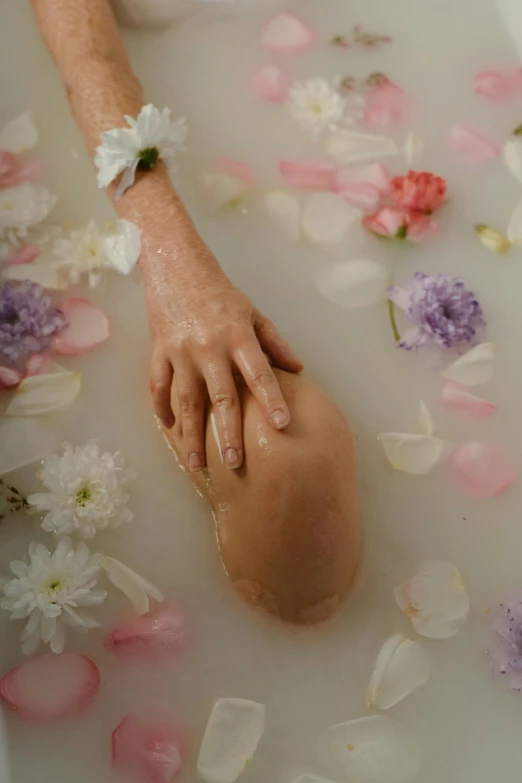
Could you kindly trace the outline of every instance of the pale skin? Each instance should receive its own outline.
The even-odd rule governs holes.
[[[235,374],[241,375],[259,404],[270,427],[282,431],[290,424],[290,411],[271,365],[296,374],[303,366],[270,320],[260,313],[245,295],[232,284],[199,234],[172,186],[166,168],[160,161],[152,171],[138,174],[136,181],[117,202],[115,198],[117,182],[106,188],[118,215],[135,223],[140,228],[142,247],[140,265],[144,283],[149,325],[153,341],[151,364],[151,388],[156,414],[167,429],[174,427],[175,411],[181,425],[183,458],[190,471],[199,471],[206,466],[205,431],[205,406],[207,395],[215,409],[224,463],[228,469],[239,469],[244,459],[242,415]],[[137,116],[146,101],[140,84],[134,76],[108,0],[32,0],[38,24],[62,77],[76,121],[92,157],[101,140],[101,132],[126,126],[124,115]]]

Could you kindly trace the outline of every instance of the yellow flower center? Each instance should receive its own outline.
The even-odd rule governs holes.
[[[83,486],[78,492],[76,496],[76,504],[85,507],[86,503],[91,499],[92,495],[90,488],[87,486]]]

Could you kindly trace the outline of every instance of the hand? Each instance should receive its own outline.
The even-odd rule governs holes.
[[[224,463],[230,469],[240,468],[243,460],[242,415],[234,377],[236,367],[262,407],[267,419],[276,430],[284,429],[290,423],[290,413],[266,354],[275,365],[290,372],[299,372],[303,367],[270,320],[257,311],[246,296],[232,286],[220,269],[204,286],[190,286],[183,295],[157,296],[153,293],[148,296],[149,319],[154,343],[152,356],[151,383],[155,412],[165,427],[170,428],[175,424],[170,394],[177,393],[186,459],[186,463],[191,471],[201,470],[206,465],[204,417],[206,393],[213,404]],[[175,392],[172,386],[174,372],[176,376]]]

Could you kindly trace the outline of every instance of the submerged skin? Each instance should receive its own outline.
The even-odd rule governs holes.
[[[223,464],[208,415],[206,426],[207,470],[189,476],[206,498],[215,516],[220,554],[227,574],[236,592],[247,602],[291,623],[310,624],[322,622],[334,614],[350,591],[357,575],[361,559],[362,535],[358,508],[356,443],[348,424],[339,410],[314,384],[302,377],[276,370],[277,377],[291,411],[291,425],[282,433],[268,426],[256,400],[244,384],[239,385],[244,424],[245,459],[241,470],[229,471]],[[181,422],[177,418],[174,427],[163,432],[183,465]]]

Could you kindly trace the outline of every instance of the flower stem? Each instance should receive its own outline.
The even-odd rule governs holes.
[[[395,342],[399,343],[400,339],[400,334],[398,330],[395,315],[395,306],[392,300],[390,299],[387,300],[389,316],[391,327]]]

